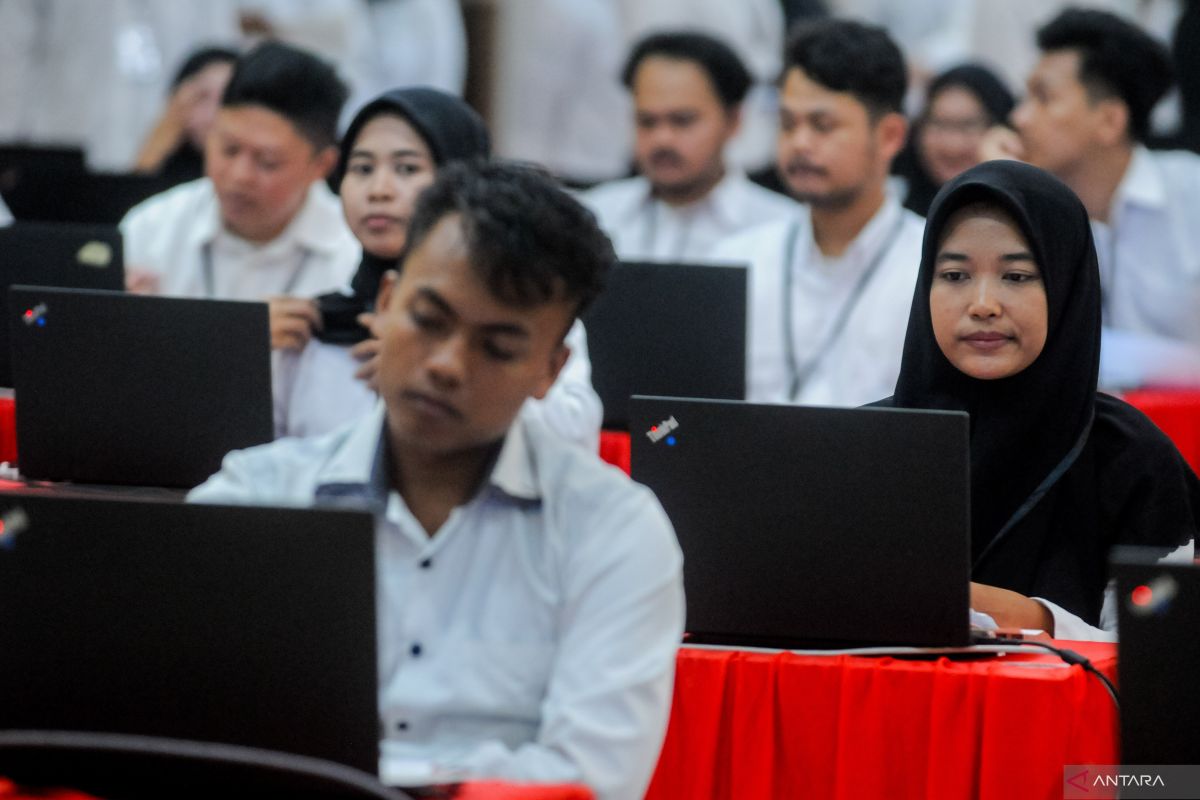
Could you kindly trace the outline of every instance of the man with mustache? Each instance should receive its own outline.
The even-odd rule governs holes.
[[[800,209],[791,200],[752,184],[743,172],[725,163],[724,148],[740,127],[742,102],[752,82],[747,69],[728,45],[704,33],[666,32],[647,36],[634,47],[624,68],[623,81],[633,94],[635,110],[635,159],[641,175],[600,185],[583,194],[583,200],[593,209],[623,260],[706,261],[714,244],[723,238],[765,221],[794,217]]]
[[[564,336],[600,289],[616,255],[589,212],[533,167],[460,161],[444,165],[416,203],[399,271],[388,272],[378,297],[376,328],[380,341],[377,382],[381,401],[372,413],[321,437],[287,438],[227,456],[220,471],[188,496],[194,502],[356,507],[376,513],[376,582],[382,778],[387,781],[418,764],[430,767],[425,781],[471,778],[586,783],[599,800],[636,800],[644,796],[666,730],[672,694],[674,661],[684,622],[681,555],[669,521],[651,492],[551,429],[542,417],[517,413],[529,397],[545,397],[569,355]]]
[[[846,20],[826,19],[797,28],[789,40],[781,86],[777,165],[792,196],[808,205],[797,219],[766,224],[724,241],[713,254],[716,260],[751,263],[751,286],[748,313],[747,400],[842,406],[857,406],[891,395],[896,381],[919,260],[924,221],[904,208],[886,182],[891,162],[904,143],[908,124],[900,109],[906,89],[906,67],[898,47],[881,28]]]

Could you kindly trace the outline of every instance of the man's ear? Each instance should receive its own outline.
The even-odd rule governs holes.
[[[736,137],[741,130],[744,118],[743,108],[744,104],[740,103],[731,107],[726,110],[727,120],[726,142]]]
[[[890,112],[883,115],[876,124],[876,131],[877,143],[881,154],[888,163],[900,152],[906,142],[908,131],[908,122],[904,115],[894,112]]]
[[[318,174],[316,179],[323,179],[329,176],[331,172],[336,165],[338,160],[339,154],[338,149],[331,145],[323,148],[314,156],[314,169]]]
[[[570,348],[564,341],[560,341],[556,348],[551,352],[548,375],[544,376],[531,396],[539,400],[544,398],[553,385],[568,359],[571,352]]]
[[[399,279],[399,273],[395,270],[387,270],[381,278],[379,287],[374,307],[377,313],[386,310],[389,305]]]
[[[1096,129],[1096,136],[1101,143],[1107,146],[1122,144],[1131,139],[1132,135],[1129,129],[1129,110],[1125,102],[1114,97],[1098,100],[1095,105],[1099,123]]]

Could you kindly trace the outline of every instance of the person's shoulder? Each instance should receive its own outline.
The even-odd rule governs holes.
[[[254,447],[232,451],[224,457],[220,470],[188,494],[188,502],[250,504],[292,506],[310,506],[315,499],[315,490],[321,475],[330,462],[336,458],[357,427],[352,423],[322,435],[302,438],[287,437]]]
[[[571,539],[589,538],[593,536],[616,537],[654,538],[664,542],[674,542],[673,530],[657,499],[649,489],[633,481],[620,469],[605,462],[595,453],[568,441],[539,420],[522,420],[520,424],[535,472],[538,489],[552,529]]]
[[[752,261],[757,268],[760,263],[768,264],[781,263],[785,244],[792,231],[805,223],[806,207],[797,204],[792,214],[751,226],[721,239],[714,246],[712,256],[714,260],[737,262]],[[777,254],[778,258],[772,258],[772,254]]]
[[[767,188],[756,183],[743,174],[739,179],[740,190],[753,208],[756,213],[761,214],[765,213],[770,214],[777,218],[799,214],[803,206],[792,198]]]
[[[180,184],[146,199],[136,205],[128,211],[121,226],[135,225],[140,221],[158,221],[177,218],[190,219],[216,206],[216,197],[213,185],[207,177]]]
[[[603,182],[579,193],[579,199],[597,214],[602,216],[611,213],[618,213],[647,195],[648,185],[644,177],[637,176]]]
[[[1106,459],[1156,463],[1168,463],[1183,459],[1175,444],[1144,412],[1122,399],[1099,391],[1096,395],[1096,409],[1092,437]]]

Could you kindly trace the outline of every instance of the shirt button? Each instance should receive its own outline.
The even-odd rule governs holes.
[[[409,726],[406,721],[400,721],[396,723],[396,729],[399,731],[407,731]]]
[[[419,657],[422,652],[422,647],[420,643],[413,643],[410,649],[411,655],[414,657]]]
[[[429,569],[432,565],[432,558],[426,558],[419,562],[420,568],[425,569]]]

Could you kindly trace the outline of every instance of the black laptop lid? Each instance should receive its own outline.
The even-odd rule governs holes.
[[[4,531],[0,539],[0,728],[56,729],[141,734],[260,747],[323,758],[377,773],[378,746],[373,521],[368,513],[73,499],[2,494],[0,502]]]
[[[1163,551],[1122,548],[1114,552],[1112,566],[1117,589],[1119,645],[1118,660],[1120,682],[1122,762],[1129,765],[1200,764],[1200,567],[1188,564],[1156,564],[1156,560],[1164,555]]]
[[[629,397],[634,394],[727,399],[743,399],[745,390],[746,267],[625,262],[609,273],[605,290],[584,315],[593,384],[604,406],[604,428],[629,429]]]
[[[11,284],[21,284],[120,291],[124,289],[123,264],[123,239],[116,226],[18,222],[0,229],[0,308],[7,307],[7,293]],[[12,387],[11,351],[8,326],[0,324],[0,386]]]
[[[26,478],[90,483],[185,487],[195,486],[217,471],[225,453],[272,440],[273,433],[267,305],[260,303],[138,296],[105,292],[15,286],[10,289],[8,326],[12,337],[19,469]]]
[[[880,409],[844,409],[659,398],[633,399],[632,477],[654,490],[674,525],[683,552],[688,630],[694,640],[717,643],[816,647],[870,645],[962,646],[968,643],[969,536],[968,421],[966,413]]]

